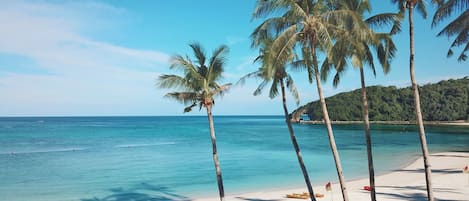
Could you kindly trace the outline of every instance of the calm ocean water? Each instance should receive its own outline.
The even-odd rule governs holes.
[[[0,118],[0,201],[98,201],[153,200],[160,201],[180,199],[197,196],[217,196],[216,178],[213,165],[207,119],[203,117],[185,116],[181,117],[56,117]],[[303,178],[282,116],[219,116],[214,118],[222,170],[227,194],[278,188],[303,186]],[[414,160],[420,153],[419,141],[415,126],[398,126],[382,125],[372,127],[372,135],[376,168],[377,173],[384,173],[400,167]],[[312,182],[316,184],[323,184],[328,181],[338,181],[325,130],[323,125],[295,125],[295,129]],[[367,173],[364,133],[361,125],[336,125],[334,129],[346,179],[365,177]],[[426,126],[429,147],[431,152],[450,151],[469,151],[469,129],[462,127]]]

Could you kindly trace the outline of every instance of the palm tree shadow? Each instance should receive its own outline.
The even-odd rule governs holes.
[[[392,197],[395,199],[411,201],[426,201],[427,199],[426,194],[420,193],[404,193],[406,194],[399,193],[401,194],[395,193],[383,193],[377,192],[376,194],[384,195]]]
[[[469,156],[465,156],[452,154],[431,154],[431,156],[436,157],[452,157],[465,158],[469,158]],[[455,152],[466,153],[469,151],[456,151],[452,150],[451,152]]]
[[[158,186],[152,185],[144,182],[137,185],[133,188],[125,189],[120,187],[116,188],[108,189],[112,193],[102,198],[95,197],[91,198],[80,199],[82,201],[192,201],[189,198],[175,193],[167,187],[163,186]]]
[[[432,169],[433,174],[434,173],[451,174],[457,174],[462,173],[462,170],[454,169]],[[401,170],[396,170],[393,172],[409,172],[420,173],[424,173],[424,169],[422,168],[418,168],[420,169],[416,169],[406,170],[407,169]]]
[[[249,201],[281,201],[277,199],[265,199],[251,198],[239,197],[235,197],[238,199]]]
[[[409,201],[426,201],[428,200],[426,192],[426,188],[421,186],[403,186],[399,187],[393,186],[380,186],[378,187],[385,188],[391,188],[396,190],[392,191],[397,193],[387,193],[377,192],[377,194],[388,196],[393,198],[394,199],[404,200]],[[454,193],[459,193],[450,188],[434,188],[434,190],[439,192]],[[412,189],[420,191],[421,192],[405,193],[399,193],[399,191],[405,189]],[[460,201],[458,200],[449,200],[445,199],[445,201]],[[440,199],[436,198],[435,197],[435,201],[440,201]]]

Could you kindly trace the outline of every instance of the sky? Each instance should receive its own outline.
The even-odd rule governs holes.
[[[178,54],[192,56],[188,43],[200,42],[209,56],[216,47],[225,44],[230,48],[223,83],[235,83],[244,75],[257,69],[259,64],[252,64],[258,52],[250,47],[249,35],[262,21],[250,19],[255,5],[255,0],[202,0],[198,1],[184,0],[137,0],[85,0],[81,1],[53,0],[0,0],[0,22],[2,26],[0,32],[0,116],[64,116],[183,115],[184,105],[163,97],[169,90],[156,88],[155,84],[158,75],[178,73],[169,70],[171,56]],[[431,30],[431,19],[434,8],[428,2],[427,7],[429,17],[425,19],[415,14],[415,64],[417,81],[421,85],[453,78],[461,78],[469,75],[468,63],[458,63],[455,57],[446,59],[446,53],[451,41],[445,37],[435,37],[442,25]],[[252,79],[242,86],[235,86],[224,96],[216,101],[213,113],[217,115],[279,115],[283,114],[280,98],[270,99],[265,93],[259,96],[251,95],[260,81]],[[376,78],[366,70],[367,85],[374,85],[406,87],[410,85],[408,62],[408,24],[403,22],[403,32],[393,38],[399,51],[392,63],[391,70],[386,76],[378,67]],[[323,90],[326,96],[360,88],[359,71],[350,67],[337,88],[332,87],[331,79],[323,83]],[[294,72],[293,75],[301,96],[301,105],[318,99],[316,86],[308,83],[305,72]],[[388,1],[372,0],[373,12],[395,12],[397,8]],[[289,97],[289,110],[297,108],[293,100]],[[188,115],[204,115],[205,111],[195,110]]]

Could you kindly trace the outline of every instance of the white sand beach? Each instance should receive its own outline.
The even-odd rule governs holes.
[[[469,153],[459,152],[432,153],[430,158],[432,167],[433,190],[436,200],[453,201],[469,201],[469,174],[464,174],[462,171],[465,165],[469,165]],[[426,186],[422,157],[406,167],[386,174],[382,175],[376,177],[376,184],[377,200],[382,201],[395,201],[399,200],[414,201],[422,201],[426,200]],[[306,192],[308,190],[300,188],[301,189],[288,189],[275,191],[255,192],[225,197],[227,201],[285,201],[302,200],[298,199],[286,198],[286,194]],[[346,182],[350,200],[355,201],[366,201],[371,199],[368,191],[363,190],[364,186],[368,185],[368,178]],[[313,188],[315,193],[325,194],[324,198],[317,198],[318,201],[337,201],[342,200],[342,197],[339,184],[335,182],[332,186],[333,195],[325,190],[325,186],[316,186]],[[219,197],[211,198],[198,198],[193,201],[218,201]]]

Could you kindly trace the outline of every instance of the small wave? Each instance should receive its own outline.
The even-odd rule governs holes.
[[[175,142],[162,142],[160,143],[141,144],[128,144],[118,145],[114,147],[120,148],[124,148],[141,147],[155,146],[166,145],[172,145],[177,143]]]
[[[27,154],[44,153],[61,152],[72,152],[85,150],[85,148],[66,148],[62,149],[58,149],[46,150],[42,150],[24,151],[18,151],[4,152],[0,152],[0,155],[12,155]]]

